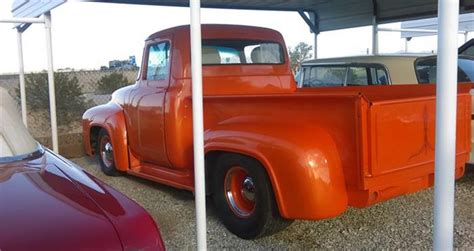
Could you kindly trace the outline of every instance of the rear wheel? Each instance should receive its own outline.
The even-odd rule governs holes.
[[[254,159],[244,156],[236,154],[223,154],[217,159],[216,164],[213,170],[213,176],[211,181],[211,185],[213,200],[217,213],[228,230],[240,237],[246,239],[252,239],[261,237],[272,234],[281,230],[290,225],[292,221],[281,218],[275,200],[271,184],[265,170],[261,164]]]
[[[116,169],[115,164],[115,162],[113,152],[113,147],[112,142],[110,137],[105,129],[101,129],[98,135],[97,154],[98,156],[101,169],[106,175],[112,176],[116,176],[120,175],[120,172]]]

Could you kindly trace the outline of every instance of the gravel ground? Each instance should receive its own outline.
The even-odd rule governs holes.
[[[391,249],[395,248],[408,249],[431,249],[433,220],[432,214],[433,196],[433,188],[418,193],[398,198],[364,209],[357,209],[351,208],[342,215],[334,219],[318,221],[296,221],[285,230],[277,234],[252,241],[242,240],[227,231],[217,218],[212,206],[208,203],[207,210],[208,248],[213,249],[353,249]],[[116,177],[109,177],[102,174],[95,160],[87,157],[72,160],[96,176],[125,194],[140,204],[153,216],[159,227],[167,248],[171,250],[196,248],[195,236],[194,201],[192,193],[172,188],[149,181],[130,176]],[[464,177],[456,182],[456,195],[454,237],[455,247],[461,250],[474,250],[474,169],[469,167]]]

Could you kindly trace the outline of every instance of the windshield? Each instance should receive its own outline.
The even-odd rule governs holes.
[[[0,88],[0,163],[3,163],[26,158],[30,155],[34,153],[42,150],[40,146],[32,137],[22,122],[20,117],[20,113],[17,108],[17,104],[4,88]]]
[[[420,83],[436,83],[436,57],[431,57],[429,58],[423,58],[416,61],[415,65],[418,81]],[[458,82],[474,82],[474,57],[463,56],[459,56],[458,63]]]
[[[202,47],[202,59],[203,65],[243,64],[284,64],[284,54],[282,46],[275,42],[271,42],[247,40],[227,40],[212,39],[208,40],[203,40]]]

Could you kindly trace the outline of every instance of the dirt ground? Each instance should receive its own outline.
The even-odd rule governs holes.
[[[433,188],[413,194],[398,198],[364,209],[357,209],[351,208],[342,215],[333,219],[318,221],[296,221],[287,229],[274,235],[251,241],[240,239],[229,232],[225,228],[219,221],[209,200],[207,204],[207,220],[208,248],[213,249],[324,249],[392,249],[396,248],[407,249],[432,249],[433,205]],[[168,250],[195,249],[195,220],[194,199],[192,193],[172,188],[149,181],[130,176],[112,177],[105,176],[100,170],[95,159],[84,157],[71,160],[73,161],[140,204],[152,215],[159,227]],[[462,250],[474,250],[474,169],[469,167],[464,177],[457,181],[456,188],[454,239],[455,248]]]

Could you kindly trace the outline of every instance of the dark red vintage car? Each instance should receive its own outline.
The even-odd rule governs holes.
[[[68,160],[44,148],[33,139],[21,122],[15,103],[5,90],[0,87],[0,250],[140,250],[165,250],[164,245],[154,220],[143,208],[119,192],[99,180]]]

